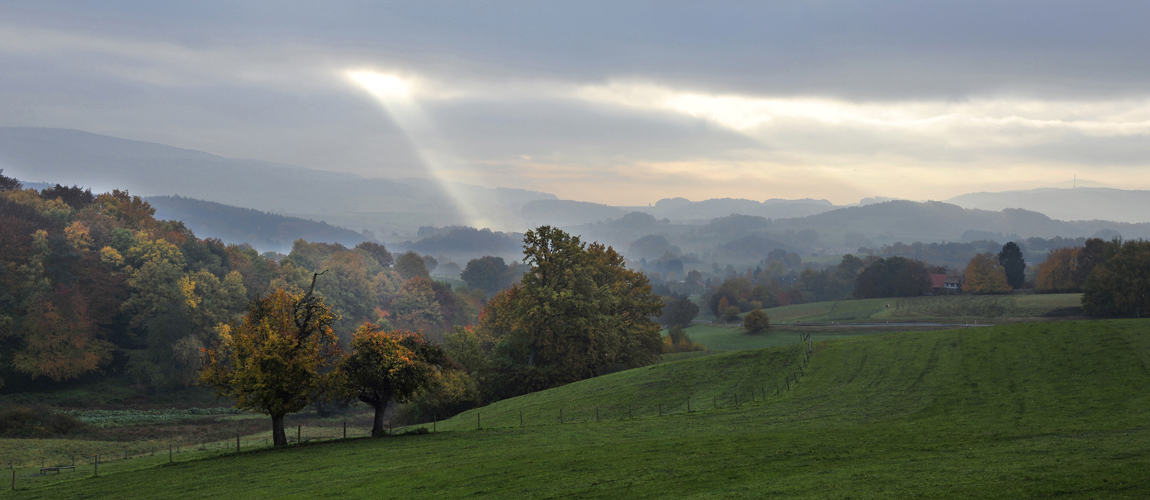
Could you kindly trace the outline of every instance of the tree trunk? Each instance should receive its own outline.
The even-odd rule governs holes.
[[[284,446],[288,444],[284,427],[284,414],[272,414],[273,434],[273,442],[274,446]]]
[[[375,401],[371,402],[375,410],[373,422],[372,435],[374,437],[378,437],[384,435],[385,427],[384,415],[389,401],[385,399]]]

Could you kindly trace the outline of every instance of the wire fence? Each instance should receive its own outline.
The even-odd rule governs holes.
[[[760,403],[791,391],[804,375],[813,349],[812,334],[802,333],[796,341],[800,346],[795,358],[788,363],[777,377],[760,383],[742,382],[736,387],[722,393],[687,397],[675,400],[664,398],[603,405],[561,406],[542,404],[503,410],[479,409],[475,411],[472,429],[508,428],[656,417],[742,406],[749,403]],[[409,432],[421,428],[431,432],[439,431],[439,422],[434,421],[430,423],[406,424],[396,428],[401,431]],[[451,430],[460,430],[459,423],[452,422]]]
[[[11,471],[11,489],[16,490],[52,476],[73,474],[99,477],[102,471],[120,471],[230,454],[236,454],[274,447],[270,432],[246,436],[237,434],[234,439],[199,442],[184,440],[165,442],[130,442],[88,447],[86,452],[60,452],[22,453],[8,457],[5,461]],[[798,342],[802,347],[795,359],[787,364],[779,377],[772,381],[706,397],[690,397],[675,401],[650,402],[638,401],[626,404],[574,406],[561,406],[557,408],[534,408],[534,412],[518,409],[495,412],[475,411],[475,429],[524,427],[657,417],[735,407],[751,403],[759,403],[781,396],[794,389],[804,375],[813,350],[811,334],[802,334]],[[289,445],[368,437],[372,436],[371,428],[349,424],[345,419],[340,426],[296,426],[285,431]],[[433,419],[430,423],[396,425],[392,420],[388,422],[387,434],[438,432],[439,422]]]

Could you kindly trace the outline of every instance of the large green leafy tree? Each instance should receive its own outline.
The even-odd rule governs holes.
[[[201,382],[215,388],[218,395],[235,400],[237,408],[271,415],[274,446],[287,445],[284,423],[285,414],[301,411],[319,394],[318,388],[335,386],[331,379],[339,375],[338,371],[330,369],[339,355],[338,342],[331,328],[335,318],[330,308],[314,293],[315,281],[319,274],[314,274],[311,287],[307,293],[297,294],[278,289],[266,297],[252,301],[243,322],[222,328],[219,343],[205,350],[205,365],[201,373]]]
[[[884,259],[879,258],[868,266],[858,275],[854,292],[855,297],[860,298],[900,297],[925,295],[931,291],[931,283],[928,270],[923,262],[913,259],[895,256]]]
[[[353,335],[351,343],[351,353],[340,362],[340,370],[351,395],[375,409],[372,434],[377,436],[384,432],[384,412],[391,401],[408,402],[419,390],[429,388],[436,380],[437,368],[449,364],[443,349],[427,342],[421,334],[406,332],[386,332],[372,323],[364,323]]]
[[[395,269],[405,281],[415,277],[430,278],[430,274],[426,266],[424,259],[418,253],[408,251],[402,254],[395,260]]]
[[[501,257],[485,256],[468,262],[460,277],[472,288],[481,289],[491,295],[508,286],[511,279],[507,266]]]
[[[999,262],[1005,272],[1007,282],[1012,288],[1017,289],[1021,288],[1025,281],[1025,273],[1026,265],[1024,257],[1020,247],[1015,242],[1007,242],[998,255]]]
[[[502,375],[505,395],[528,392],[596,376],[611,365],[640,366],[655,362],[661,352],[660,326],[651,319],[660,315],[663,304],[651,291],[651,286],[644,274],[625,268],[622,256],[610,248],[599,244],[586,245],[577,238],[547,225],[525,233],[525,262],[530,266],[520,283],[492,299],[480,320],[481,328],[500,340],[497,348],[505,365]]]
[[[1082,298],[1083,309],[1090,315],[1103,316],[1126,316],[1143,317],[1150,316],[1150,241],[1136,240],[1123,243],[1112,242],[1107,249],[1104,261],[1096,266],[1086,281]]]
[[[663,298],[665,306],[663,314],[660,318],[661,323],[669,327],[677,325],[682,326],[689,326],[694,318],[699,314],[700,310],[699,306],[684,295],[674,294]]]

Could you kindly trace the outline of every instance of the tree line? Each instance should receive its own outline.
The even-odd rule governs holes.
[[[196,383],[202,349],[215,341],[218,326],[243,315],[247,303],[281,289],[295,293],[308,289],[312,273],[327,270],[314,291],[334,310],[333,331],[346,345],[359,325],[368,320],[389,329],[420,330],[434,338],[477,321],[484,293],[452,288],[429,279],[426,260],[413,252],[395,257],[379,243],[365,242],[354,247],[297,240],[288,256],[259,252],[246,245],[226,245],[215,239],[200,239],[179,221],[156,220],[154,209],[146,202],[121,190],[96,195],[87,189],[57,185],[37,192],[0,173],[0,379],[21,381],[20,387],[52,387],[63,382],[107,376],[125,377],[131,384],[153,390],[175,389]]]
[[[458,327],[440,347],[417,332],[391,331],[372,322],[360,324],[349,343],[341,343],[332,330],[337,317],[316,290],[327,272],[313,273],[306,293],[280,289],[250,302],[245,316],[220,327],[217,340],[206,352],[208,357],[200,378],[242,408],[271,415],[275,445],[286,444],[283,417],[317,401],[345,402],[354,398],[375,407],[373,434],[382,433],[384,412],[391,401],[412,402],[414,407],[443,417],[475,405],[593,377],[615,367],[636,367],[654,363],[663,350],[659,325],[651,319],[659,315],[663,306],[643,274],[626,268],[621,255],[598,243],[587,244],[557,229],[544,226],[524,234],[524,251],[527,270],[521,281],[491,298],[475,327]]]

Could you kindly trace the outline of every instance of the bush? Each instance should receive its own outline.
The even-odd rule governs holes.
[[[769,316],[760,309],[754,309],[746,315],[743,321],[743,327],[750,332],[755,333],[769,328]]]
[[[675,325],[669,331],[663,342],[663,353],[669,353],[682,352],[705,351],[706,347],[701,344],[692,342],[681,326]]]
[[[62,436],[84,428],[86,424],[70,414],[56,412],[44,406],[35,407],[11,407],[0,410],[0,435],[8,437],[45,437]]]

